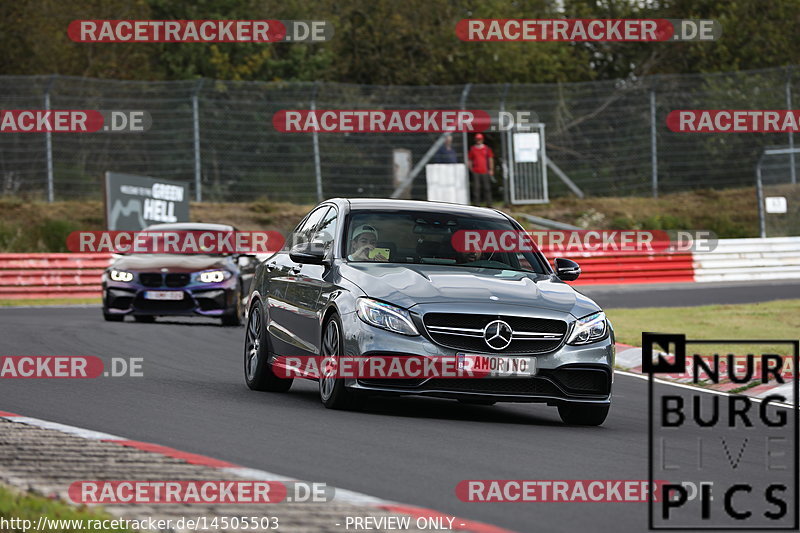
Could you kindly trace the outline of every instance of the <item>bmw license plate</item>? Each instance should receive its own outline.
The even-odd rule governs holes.
[[[481,374],[485,373],[490,376],[505,377],[528,377],[536,375],[536,357],[515,356],[457,353],[459,369],[467,370]]]
[[[150,300],[171,300],[169,301],[184,300],[184,291],[145,291],[144,298]]]

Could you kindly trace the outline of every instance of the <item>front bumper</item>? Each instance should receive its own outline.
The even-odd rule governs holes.
[[[416,395],[460,399],[478,399],[502,402],[539,402],[555,405],[565,403],[610,404],[613,379],[614,351],[613,334],[603,340],[586,346],[564,345],[551,352],[525,356],[537,358],[536,376],[528,377],[457,378],[397,379],[345,379],[345,385],[349,388],[377,394],[398,395]],[[393,333],[365,324],[353,312],[342,317],[345,355],[351,356],[377,354],[389,355],[454,356],[459,351],[436,344],[423,335],[411,337]]]
[[[103,306],[106,313],[125,315],[129,314],[159,316],[198,316],[218,317],[237,308],[236,299],[238,295],[235,282],[231,283],[228,281],[220,283],[206,284],[199,286],[193,285],[180,288],[152,288],[139,286],[135,284],[108,282],[103,283]],[[157,300],[144,298],[147,291],[172,292],[182,293],[183,298],[176,300]]]

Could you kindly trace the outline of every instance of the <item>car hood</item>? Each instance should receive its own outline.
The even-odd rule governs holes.
[[[137,254],[119,257],[111,266],[116,269],[135,272],[158,271],[165,268],[172,272],[193,272],[202,270],[230,268],[227,257],[202,255],[155,254]]]
[[[406,265],[371,263],[350,263],[342,265],[341,274],[364,291],[367,296],[406,308],[421,304],[446,303],[487,303],[493,300],[503,304],[545,309],[571,314],[578,318],[600,310],[597,304],[568,285],[549,275],[483,268],[473,268],[442,265]],[[491,295],[498,298],[490,300]]]

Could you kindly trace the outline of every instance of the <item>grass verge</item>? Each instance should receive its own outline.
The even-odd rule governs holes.
[[[610,309],[604,310],[614,327],[617,341],[626,344],[641,346],[641,332],[684,333],[688,339],[751,339],[796,340],[800,334],[800,299],[747,304],[715,305],[688,307],[624,309]],[[788,345],[759,345],[763,353],[773,353],[787,356],[792,354]],[[733,344],[703,346],[703,353],[729,353]]]
[[[719,189],[705,189],[662,195],[658,198],[640,197],[589,197],[581,200],[573,196],[554,198],[550,203],[515,207],[510,211],[527,213],[574,225],[585,229],[638,230],[681,230],[694,229],[711,230],[720,238],[758,237],[757,202],[752,188]]]
[[[0,252],[67,252],[66,239],[72,231],[100,231],[106,228],[102,202],[94,200],[47,202],[37,201],[27,201],[17,198],[0,198]],[[262,200],[244,203],[191,203],[190,216],[192,222],[209,222],[233,225],[243,231],[278,231],[285,234],[291,231],[312,206]]]
[[[51,520],[44,523],[47,533],[74,532],[80,532],[84,533],[93,529],[92,527],[81,527],[73,521],[83,522],[85,526],[91,526],[95,520],[115,520],[112,516],[97,508],[89,509],[84,506],[77,507],[59,500],[51,499],[30,493],[25,493],[4,485],[0,485],[0,516],[8,520],[19,519],[8,524],[12,526],[16,523],[18,527],[0,527],[0,533],[13,533],[32,530],[38,525],[40,517]],[[128,532],[128,529],[101,528],[104,533],[113,532]],[[31,525],[26,529],[23,524]],[[113,525],[110,521],[106,525]]]
[[[702,229],[714,231],[719,238],[758,237],[757,205],[753,189],[749,187],[717,190],[707,189],[662,195],[658,198],[640,197],[592,197],[581,199],[571,196],[553,198],[548,204],[517,206],[495,205],[508,213],[527,213],[586,228],[597,229],[687,230]],[[73,231],[94,231],[106,229],[102,202],[98,200],[73,200],[50,203],[19,198],[0,198],[0,252],[66,252],[66,238]],[[190,214],[191,221],[231,224],[244,231],[273,230],[288,234],[312,206],[260,199],[252,202],[232,203],[191,203]],[[797,186],[776,186],[770,195],[794,195]]]

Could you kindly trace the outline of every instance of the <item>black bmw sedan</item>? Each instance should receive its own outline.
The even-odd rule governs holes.
[[[142,253],[119,256],[102,275],[103,317],[108,321],[123,321],[125,316],[132,316],[137,322],[153,322],[157,316],[201,316],[217,318],[226,326],[239,325],[243,316],[244,302],[255,271],[256,261],[254,256],[241,254],[208,253]],[[144,229],[143,233],[151,232],[162,234],[172,233],[209,232],[231,234],[236,231],[232,226],[216,224],[190,223],[155,224]]]

